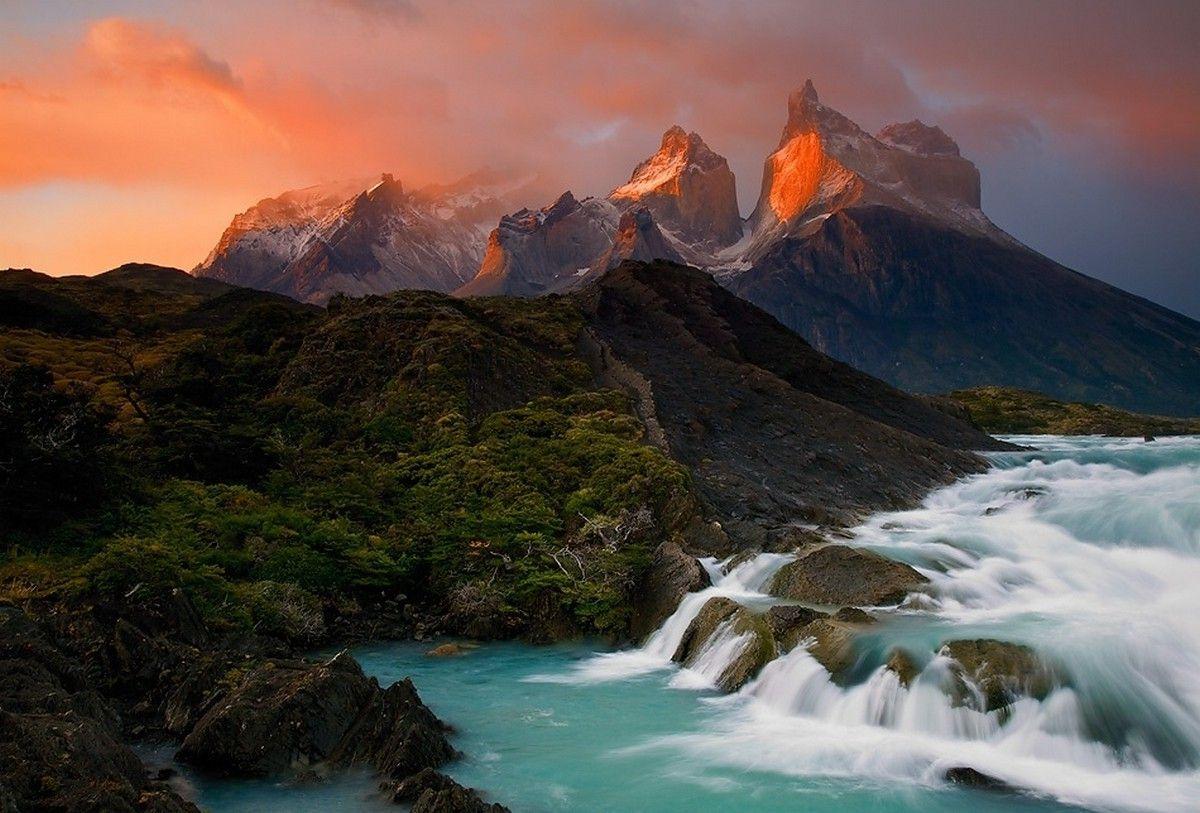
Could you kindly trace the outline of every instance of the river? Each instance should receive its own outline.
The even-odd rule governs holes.
[[[925,596],[912,597],[898,608],[871,610],[880,620],[857,640],[854,679],[839,687],[802,646],[778,658],[734,696],[712,691],[711,679],[740,646],[735,637],[713,646],[693,669],[682,670],[668,659],[688,623],[708,597],[723,594],[754,608],[771,603],[761,590],[786,557],[769,553],[735,567],[708,560],[716,586],[685,598],[676,613],[642,648],[608,653],[584,642],[539,648],[513,643],[485,645],[458,659],[424,658],[428,644],[400,643],[357,648],[353,654],[384,684],[411,675],[427,705],[459,730],[453,742],[466,755],[447,772],[517,811],[923,811],[1194,811],[1200,809],[1200,438],[1140,439],[1015,437],[1038,451],[991,454],[994,468],[931,494],[919,509],[872,516],[845,541],[911,564],[931,580]],[[1055,668],[1058,687],[1040,700],[1025,696],[1004,710],[985,713],[954,703],[944,690],[949,662],[938,650],[946,640],[988,638],[1028,645]],[[200,803],[213,811],[396,810],[371,798],[371,778],[357,775],[317,788],[290,788],[267,782],[206,782],[186,774]],[[969,766],[1021,790],[1003,793],[960,788],[943,781],[947,767]],[[883,664],[888,652],[903,646],[922,670],[907,688]]]

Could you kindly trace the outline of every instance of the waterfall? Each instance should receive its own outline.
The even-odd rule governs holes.
[[[714,703],[711,731],[663,737],[643,747],[686,752],[714,765],[800,776],[850,776],[936,785],[950,767],[968,766],[1005,782],[1072,803],[1107,809],[1188,811],[1200,809],[1200,473],[1200,439],[1164,439],[1155,444],[1116,439],[1026,439],[1042,451],[994,455],[995,468],[934,493],[918,509],[872,516],[847,541],[912,565],[929,578],[927,601],[879,615],[856,641],[859,667],[841,686],[802,644],[772,661],[737,694]],[[709,598],[724,595],[755,611],[772,603],[761,591],[788,556],[765,553],[725,572],[725,563],[705,561],[714,585],[687,596],[640,650],[598,656],[563,678],[576,681],[628,679],[666,669],[686,630]],[[949,640],[995,639],[1027,647],[1053,668],[1057,681],[1040,697],[1020,696],[1004,707],[986,712],[981,693],[940,647]],[[690,667],[667,678],[678,689],[708,688],[748,643],[727,621],[705,643]],[[902,646],[918,666],[908,685],[884,665],[892,648]]]

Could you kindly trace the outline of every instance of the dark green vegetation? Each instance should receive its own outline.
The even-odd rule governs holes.
[[[184,586],[211,625],[259,629],[292,638],[320,639],[329,613],[353,616],[364,605],[401,596],[444,605],[477,635],[622,633],[628,622],[628,591],[658,542],[692,509],[684,469],[641,441],[643,431],[621,393],[595,388],[588,367],[573,355],[581,315],[565,301],[465,303],[418,292],[356,302],[335,301],[328,314],[279,298],[149,268],[114,272],[91,281],[58,281],[19,271],[0,276],[0,303],[39,301],[42,308],[7,307],[0,342],[0,527],[4,528],[4,580],[9,591],[81,591],[101,599]]]
[[[947,397],[966,408],[974,422],[987,431],[999,434],[1031,434],[1141,436],[1200,434],[1200,418],[1179,418],[1135,413],[1103,405],[1059,401],[1039,393],[1005,387],[981,387],[952,392]]]
[[[1065,400],[1107,403],[1124,409],[1184,416],[1194,415],[1200,402],[1200,322],[1070,270],[1021,245],[969,236],[929,220],[880,205],[843,210],[825,219],[813,233],[786,238],[757,260],[753,269],[727,279],[730,288],[808,339],[817,349],[911,392],[933,393],[984,385],[1004,385],[1044,392]]]
[[[8,597],[51,596],[102,606],[183,589],[213,630],[264,632],[303,646],[338,635],[330,624],[378,623],[382,608],[403,611],[385,635],[435,629],[483,637],[628,636],[637,596],[662,589],[646,582],[655,549],[668,540],[695,551],[798,544],[796,521],[839,524],[873,508],[910,504],[931,487],[981,465],[966,449],[995,445],[969,425],[818,353],[761,311],[733,297],[700,272],[668,264],[629,264],[572,298],[457,300],[424,291],[355,300],[335,296],[326,310],[161,268],[131,265],[97,277],[56,280],[26,271],[0,275],[0,520],[5,558],[0,583]]]

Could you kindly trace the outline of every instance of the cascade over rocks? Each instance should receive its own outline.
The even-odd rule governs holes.
[[[710,576],[696,558],[686,553],[676,540],[667,540],[660,544],[654,553],[651,563],[635,593],[635,609],[630,633],[633,640],[640,640],[660,626],[665,619],[673,613],[685,595],[703,589],[711,584]]]
[[[768,663],[777,656],[777,652],[770,626],[764,618],[728,598],[719,596],[708,600],[686,631],[672,659],[688,667],[698,667],[709,648],[720,644],[721,640],[735,636],[744,638],[734,657],[723,665],[720,672],[713,681],[720,690],[733,693],[751,679]]]
[[[816,549],[783,566],[775,576],[769,592],[780,597],[813,604],[875,606],[900,603],[909,593],[921,588],[928,580],[909,566],[862,549],[839,545],[828,545]]]
[[[978,706],[983,711],[992,711],[1006,706],[1019,696],[1026,695],[1040,700],[1044,698],[1058,685],[1058,679],[1053,669],[1039,658],[1035,652],[1027,646],[990,639],[948,641],[939,652],[955,660],[952,695],[960,705]]]

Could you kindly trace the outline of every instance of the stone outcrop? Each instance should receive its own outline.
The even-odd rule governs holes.
[[[707,587],[711,582],[708,574],[695,557],[687,554],[675,540],[666,540],[658,546],[637,590],[630,634],[634,640],[640,640],[660,626],[663,621],[675,611],[684,595]]]
[[[429,769],[425,769],[393,785],[389,796],[394,803],[409,804],[413,813],[508,813],[508,808],[498,804],[484,802],[474,789],[466,788],[443,774]]]
[[[301,773],[327,766],[369,765],[389,777],[402,778],[425,768],[436,768],[456,755],[446,740],[443,725],[420,701],[410,681],[400,681],[384,691],[373,678],[367,678],[354,660],[343,654],[319,664],[303,661],[269,660],[246,673],[197,723],[181,744],[177,759],[212,773],[233,776],[272,776]]]
[[[0,811],[87,811],[97,813],[112,811],[145,811],[149,813],[198,813],[197,809],[163,784],[149,780],[142,762],[122,740],[121,718],[111,703],[90,688],[88,675],[77,658],[60,647],[22,611],[12,606],[0,606]]]
[[[783,566],[771,581],[770,592],[779,597],[812,604],[829,605],[876,606],[900,603],[911,592],[922,587],[928,580],[909,566],[866,550],[839,545],[828,545],[816,549]]]

